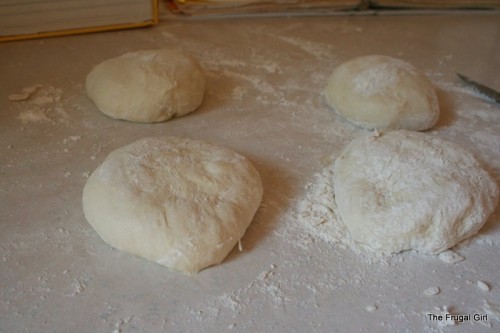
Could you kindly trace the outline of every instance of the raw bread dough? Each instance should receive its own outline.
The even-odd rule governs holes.
[[[148,259],[173,269],[189,273],[197,272],[209,266],[220,263],[243,236],[261,202],[263,190],[259,174],[246,158],[230,150],[199,141],[170,137],[153,137],[142,139],[112,152],[90,176],[83,190],[83,209],[88,222],[107,243],[116,248]]]
[[[203,99],[205,88],[205,76],[201,67],[197,61],[187,54],[179,50],[160,49],[162,50],[146,50],[127,53],[121,56],[104,61],[96,66],[88,75],[86,81],[86,89],[88,95],[103,113],[113,118],[139,122],[159,122],[167,120],[175,116],[181,116],[193,111],[199,107]]]
[[[344,150],[334,164],[334,190],[336,203],[343,223],[349,231],[353,240],[378,250],[395,253],[411,249],[429,253],[438,253],[475,234],[483,225],[498,203],[499,190],[495,180],[484,170],[470,153],[457,145],[423,133],[400,130],[377,136],[369,135],[354,140]]]
[[[433,127],[439,118],[439,108],[437,96],[433,86],[426,76],[411,65],[401,60],[386,56],[376,55],[356,57],[344,63],[335,69],[328,82],[325,93],[328,104],[340,115],[359,126],[370,129],[403,129],[420,131]]]

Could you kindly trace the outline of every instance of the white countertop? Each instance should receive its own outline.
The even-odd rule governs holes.
[[[332,70],[345,60],[364,54],[384,54],[404,59],[424,71],[438,88],[442,114],[438,125],[428,133],[457,142],[472,150],[496,177],[500,178],[500,106],[480,98],[460,82],[454,73],[460,72],[500,91],[500,14],[456,14],[450,15],[352,16],[166,21],[152,28],[0,44],[0,332],[390,332],[415,331],[492,332],[500,330],[500,215],[498,210],[477,236],[453,250],[466,259],[453,265],[433,256],[409,252],[375,261],[342,245],[330,243],[304,226],[306,222],[296,213],[299,202],[307,196],[308,186],[349,141],[366,132],[337,117],[326,105],[322,91]],[[263,204],[242,241],[243,251],[234,250],[220,266],[210,267],[192,278],[145,260],[115,250],[103,242],[84,219],[80,198],[87,177],[111,151],[144,136],[171,135],[203,140],[228,147],[250,158],[262,176],[265,192]],[[196,56],[208,75],[206,99],[200,109],[189,115],[159,124],[140,124],[110,119],[99,112],[84,93],[85,75],[100,61],[129,51],[177,46]],[[450,326],[430,319],[429,315],[447,312],[457,315],[487,314],[487,320],[470,320]],[[12,101],[7,97],[31,86],[37,91],[26,101]]]

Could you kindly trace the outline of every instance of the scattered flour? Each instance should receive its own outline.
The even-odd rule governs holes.
[[[263,94],[270,94],[274,95],[278,93],[275,88],[270,84],[259,76],[255,75],[251,75],[245,74],[231,70],[227,69],[222,71],[225,76],[245,81],[249,82],[256,90]]]
[[[441,252],[438,256],[438,258],[444,262],[450,264],[454,264],[464,260],[465,258],[460,255],[452,250],[447,250],[443,252]]]
[[[492,319],[500,323],[500,305],[495,304],[485,300],[484,302],[483,309],[491,318]]]
[[[323,58],[324,59],[331,59],[332,53],[332,47],[330,44],[326,44],[305,40],[301,38],[285,36],[280,36],[276,35],[275,37],[287,43],[292,45],[309,54],[314,56],[319,59]]]
[[[232,98],[236,100],[242,100],[247,96],[248,92],[248,90],[244,87],[240,86],[236,86],[232,91]]]
[[[444,306],[440,307],[436,306],[434,309],[433,313],[437,315],[441,315],[443,318],[443,320],[438,321],[438,327],[456,326],[456,321],[454,320],[452,315],[453,315],[448,308],[448,306]]]
[[[314,176],[314,181],[306,185],[306,193],[304,198],[297,204],[296,217],[299,221],[311,235],[329,243],[334,244],[342,248],[346,248],[360,255],[361,258],[369,262],[380,261],[385,261],[395,256],[387,253],[373,251],[369,249],[364,245],[355,242],[350,238],[349,233],[341,221],[339,213],[335,202],[333,178],[333,163],[330,164]]]
[[[16,103],[15,107],[19,113],[17,118],[24,124],[33,123],[49,123],[53,124],[62,123],[68,123],[70,118],[69,114],[66,112],[61,100],[62,94],[62,89],[49,85],[37,84],[29,87],[23,88],[21,92],[9,95],[9,100]]]
[[[344,242],[349,239],[347,229],[341,224],[334,198],[333,175],[333,166],[325,168],[322,172],[315,175],[315,180],[306,186],[307,193],[304,199],[299,202],[297,213],[301,221],[305,221],[305,226],[316,234],[325,241],[335,243]],[[355,244],[348,242],[347,246]]]
[[[436,295],[440,293],[440,291],[439,287],[435,287],[434,285],[434,287],[430,287],[428,288],[424,291],[424,295],[428,296],[432,296]]]
[[[231,310],[234,315],[239,315],[253,300],[249,295],[256,292],[264,295],[266,300],[270,301],[275,306],[283,307],[285,303],[285,297],[283,293],[283,289],[282,282],[273,277],[275,276],[276,265],[272,264],[268,269],[263,271],[247,286],[228,293],[224,293],[216,298],[211,304],[213,306],[223,307]]]
[[[126,331],[125,327],[124,326],[130,323],[134,317],[132,316],[125,317],[127,318],[117,320],[114,326],[112,333],[121,333]]]
[[[476,283],[477,287],[481,290],[486,292],[489,291],[490,291],[490,287],[486,282],[479,280]]]
[[[8,96],[8,99],[12,101],[24,101],[28,99],[41,88],[44,86],[40,84],[37,84],[32,86],[23,88],[21,92],[12,94]]]
[[[72,144],[77,142],[81,140],[81,136],[77,135],[73,135],[75,136],[71,136],[67,138],[63,139],[63,144]]]
[[[73,297],[83,292],[87,286],[86,285],[85,281],[81,281],[75,278],[71,285],[69,293],[66,294],[66,296]]]
[[[85,291],[87,289],[88,285],[92,279],[91,275],[85,272],[84,272],[79,276],[74,278],[69,287],[68,290],[65,295],[67,297],[74,297],[79,295]]]

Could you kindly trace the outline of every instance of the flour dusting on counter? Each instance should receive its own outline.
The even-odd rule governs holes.
[[[442,252],[437,256],[444,262],[450,264],[454,264],[464,260],[466,259],[460,255],[452,250],[448,249],[448,250]]]
[[[2,122],[0,153],[0,277],[0,331],[13,332],[23,331],[168,332],[367,332],[372,331],[489,332],[500,328],[500,300],[497,263],[499,236],[498,212],[475,238],[437,256],[407,252],[396,255],[379,255],[351,242],[339,220],[334,201],[331,164],[348,142],[367,132],[338,118],[328,107],[321,92],[333,68],[352,57],[376,52],[400,57],[423,69],[438,87],[443,116],[430,134],[463,144],[476,153],[494,175],[500,178],[500,115],[498,108],[480,99],[454,79],[460,64],[480,72],[483,66],[470,60],[483,58],[485,63],[494,63],[495,48],[496,16],[392,16],[231,19],[227,20],[174,20],[151,28],[0,44],[2,72],[14,82],[4,82],[0,102]],[[232,148],[255,162],[265,187],[263,203],[243,239],[241,252],[236,247],[224,262],[189,278],[131,255],[122,254],[106,245],[84,220],[80,197],[85,180],[110,151],[146,136],[170,135],[202,140]],[[186,117],[161,124],[135,124],[102,116],[87,97],[82,84],[91,68],[104,59],[134,50],[164,47],[180,47],[198,58],[207,75],[207,95],[200,109]],[[429,321],[428,313],[457,315],[476,312],[488,315],[488,322]],[[475,46],[473,55],[463,51],[463,39]],[[490,290],[478,285],[482,280]]]
[[[9,100],[17,104],[14,106],[19,113],[18,118],[23,124],[44,122],[54,124],[68,122],[70,117],[64,108],[61,101],[62,93],[62,89],[49,85],[37,84],[29,87],[23,88],[21,92],[9,95]]]
[[[486,282],[479,280],[476,283],[478,288],[483,291],[488,292],[486,291],[490,291],[490,287]]]
[[[424,292],[424,295],[429,296],[433,296],[439,294],[440,290],[439,287],[431,287],[427,288]]]

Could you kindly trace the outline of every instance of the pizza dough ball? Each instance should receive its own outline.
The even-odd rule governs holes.
[[[471,154],[457,145],[423,133],[401,130],[390,132],[379,137],[367,136],[356,139],[347,146],[334,164],[334,188],[335,198],[342,221],[354,241],[365,244],[374,249],[394,253],[406,250],[414,250],[430,253],[439,253],[476,233],[483,225],[498,204],[499,190],[495,180],[485,171]]]
[[[86,92],[101,112],[113,118],[139,122],[159,122],[167,120],[175,116],[181,116],[193,111],[199,107],[203,99],[205,88],[205,76],[201,67],[197,61],[187,54],[179,50],[160,49],[162,50],[146,50],[127,53],[121,56],[104,61],[96,66],[88,75],[86,81]]]
[[[361,127],[369,129],[403,129],[419,131],[429,129],[435,125],[439,116],[439,108],[437,96],[433,86],[426,76],[411,65],[401,60],[386,56],[374,55],[356,57],[344,63],[335,69],[329,80],[325,91],[327,102],[335,111],[348,120]]]
[[[263,190],[259,174],[246,158],[230,150],[199,141],[170,137],[152,137],[142,139],[112,152],[90,176],[83,190],[83,208],[87,221],[107,243],[116,248],[148,259],[170,268],[188,273],[194,273],[222,261],[243,236],[261,202]]]

